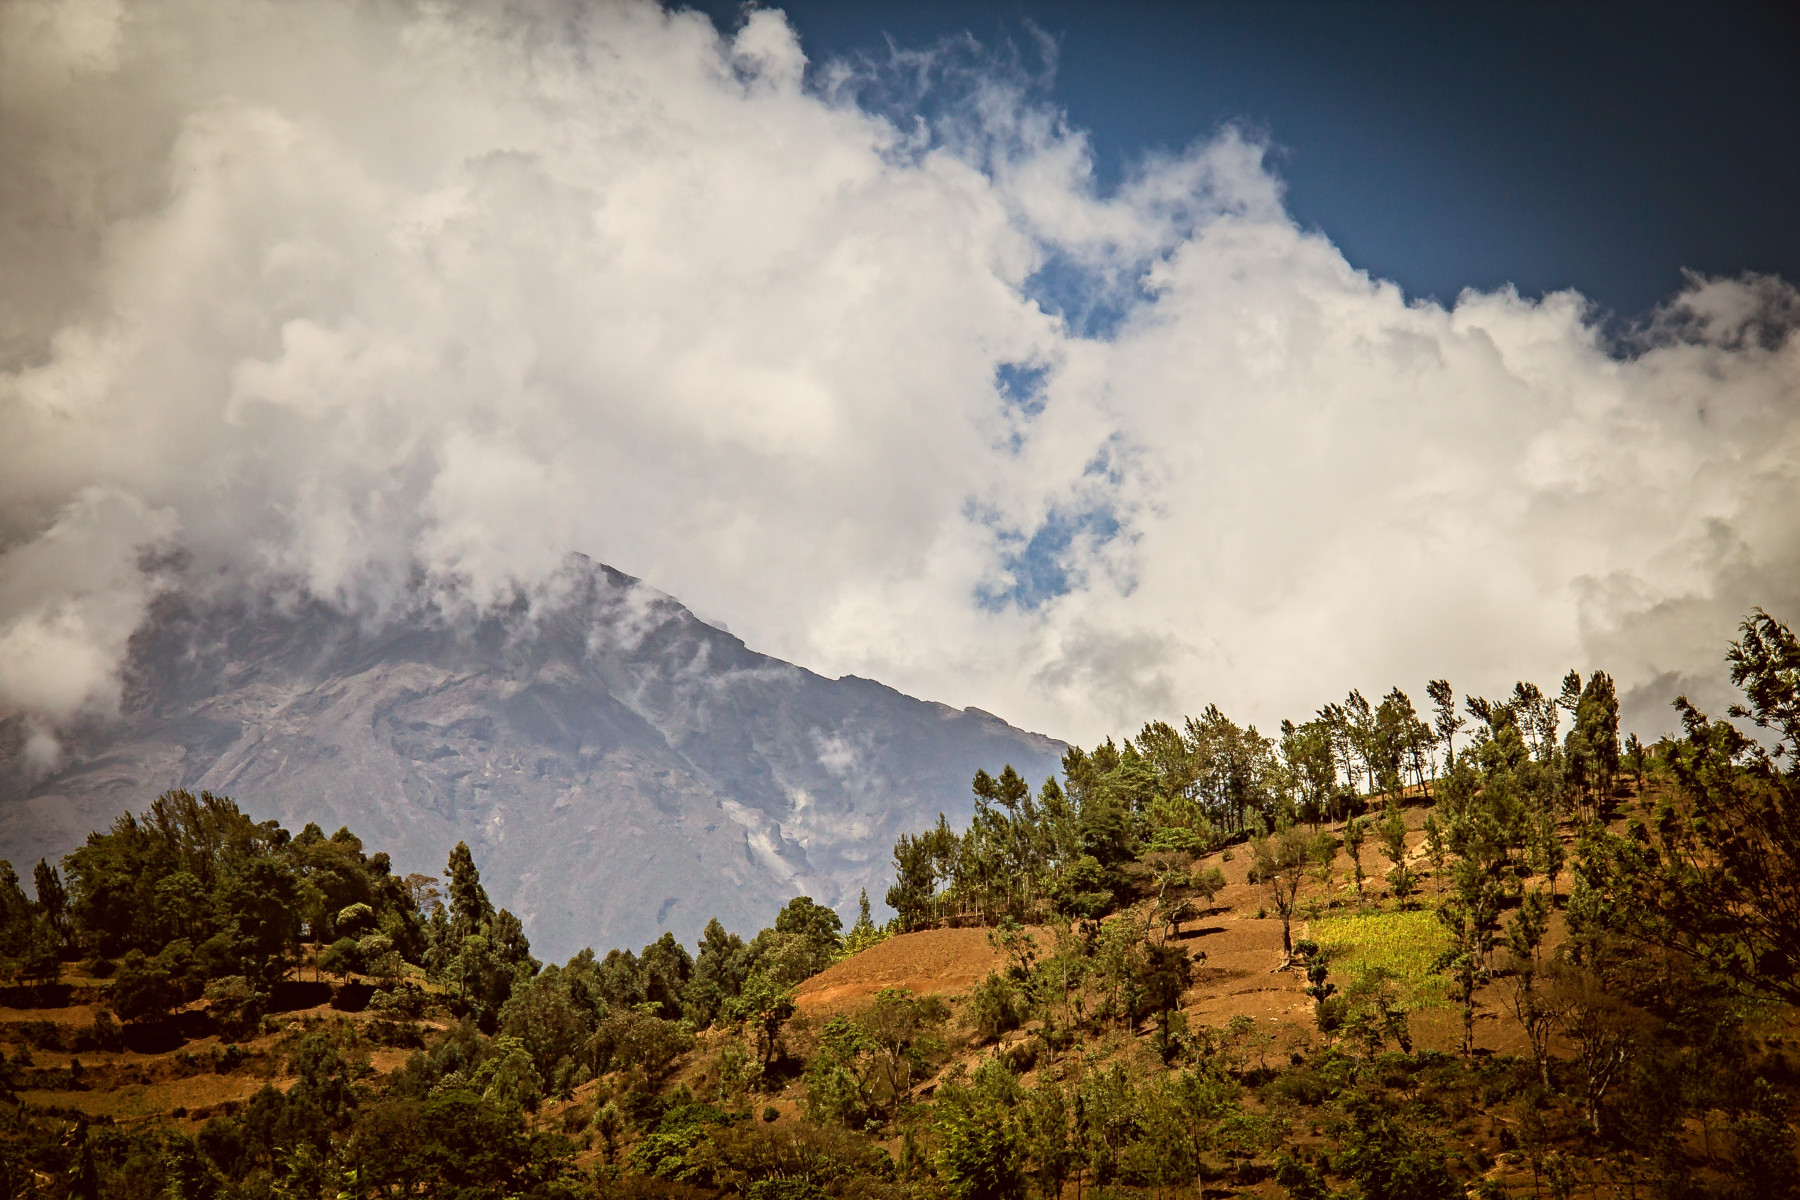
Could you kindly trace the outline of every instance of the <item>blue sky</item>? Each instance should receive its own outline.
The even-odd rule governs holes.
[[[1489,289],[1511,282],[1528,295],[1572,286],[1625,322],[1676,292],[1684,268],[1714,275],[1756,270],[1800,279],[1800,22],[1774,5],[1646,4],[1144,3],[797,0],[783,5],[815,67],[836,56],[883,53],[888,40],[915,49],[967,32],[991,48],[1013,45],[1034,69],[1042,69],[1031,28],[1055,38],[1057,59],[1048,98],[1092,134],[1103,178],[1152,149],[1179,150],[1227,121],[1244,121],[1272,139],[1294,217],[1324,230],[1353,264],[1448,303],[1465,287]],[[727,32],[739,21],[740,4],[698,4]]]

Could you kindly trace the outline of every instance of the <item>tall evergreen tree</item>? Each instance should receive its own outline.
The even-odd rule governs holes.
[[[450,916],[452,935],[458,939],[478,932],[494,916],[494,909],[483,886],[471,852],[465,842],[459,841],[450,853],[446,870],[447,886],[450,899]]]

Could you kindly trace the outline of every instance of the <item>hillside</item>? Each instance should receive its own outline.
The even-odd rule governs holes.
[[[1730,651],[1749,720],[1778,733],[1780,755],[1689,708],[1683,738],[1621,742],[1609,676],[1569,674],[1559,703],[1525,682],[1499,702],[1432,685],[1440,739],[1396,689],[1372,705],[1355,692],[1273,741],[1209,708],[1200,718],[1069,752],[1034,794],[1014,769],[975,772],[967,826],[928,825],[894,841],[893,919],[878,926],[865,906],[854,924],[801,895],[753,935],[710,921],[693,951],[672,938],[542,965],[514,914],[493,904],[467,846],[453,850],[442,894],[423,892],[353,833],[252,822],[228,799],[172,793],[33,875],[35,898],[0,870],[0,1043],[0,1168],[15,1194],[151,1197],[739,1200],[1207,1200],[1229,1196],[1411,1200],[1517,1197],[1788,1197],[1800,1192],[1800,979],[1793,969],[1800,842],[1789,815],[1800,786],[1800,638],[1759,612]],[[1442,758],[1402,752],[1442,741]]]
[[[1238,1154],[1206,1169],[1205,1195],[1305,1196],[1303,1172],[1280,1184],[1264,1137],[1275,1136],[1294,1161],[1331,1169],[1334,1071],[1373,1072],[1391,1086],[1432,1097],[1426,1123],[1442,1122],[1449,1160],[1480,1195],[1540,1195],[1548,1162],[1559,1163],[1566,1195],[1616,1196],[1617,1178],[1584,1133],[1579,1103],[1532,1093],[1528,1046],[1498,976],[1479,987],[1474,1057],[1460,1055],[1461,1022],[1437,972],[1419,967],[1448,942],[1433,913],[1444,882],[1430,864],[1422,826],[1434,806],[1415,791],[1404,809],[1408,861],[1418,870],[1418,898],[1402,902],[1371,874],[1359,898],[1340,820],[1321,827],[1339,841],[1331,887],[1314,891],[1297,932],[1325,943],[1333,976],[1347,985],[1372,964],[1391,969],[1410,1043],[1403,1055],[1390,1034],[1365,1047],[1346,1034],[1321,1031],[1303,964],[1285,967],[1280,919],[1267,914],[1267,887],[1252,879],[1244,842],[1200,855],[1190,873],[1219,869],[1224,884],[1161,944],[1178,945],[1192,967],[1174,1008],[1184,1032],[1172,1062],[1157,1021],[1079,1021],[1060,1036],[1056,1019],[1029,1011],[986,1031],[983,994],[1008,976],[1009,957],[989,928],[935,928],[881,937],[800,982],[773,1065],[754,1084],[731,1078],[735,1034],[725,1026],[692,1038],[646,1080],[630,1069],[558,1091],[540,1077],[530,1084],[538,1129],[558,1132],[572,1171],[609,1180],[626,1163],[641,1167],[658,1120],[703,1096],[720,1112],[748,1106],[767,1138],[814,1138],[835,1022],[867,1022],[886,996],[943,1003],[933,1043],[922,1039],[909,1095],[919,1105],[1005,1062],[1024,1093],[1118,1076],[1140,1089],[1194,1060],[1216,1062],[1254,1136]],[[114,981],[71,966],[55,986],[13,986],[0,1009],[8,1093],[28,1111],[96,1122],[87,1138],[171,1131],[215,1148],[228,1130],[254,1128],[265,1088],[287,1096],[312,1085],[313,1057],[326,1052],[334,1069],[373,1092],[398,1089],[474,1031],[458,1032],[450,993],[408,967],[413,982],[373,986],[356,975],[321,972],[317,946],[275,990],[255,1031],[226,1036],[197,1002],[161,1025],[119,1027],[110,1017]],[[1138,859],[1128,870],[1133,901],[1083,936],[1114,926],[1139,929],[1152,909],[1153,862]],[[1800,1038],[1800,1015],[1790,1008],[1758,1017],[1757,1036],[1772,1046]],[[902,1120],[881,1145],[892,1160],[933,1139],[926,1127]],[[1072,931],[1052,924],[1023,927],[1042,964]],[[685,1200],[705,1193],[639,1177],[623,1194]],[[424,1007],[408,1018],[378,999],[395,986],[417,988]],[[1549,1043],[1554,1058],[1574,1072],[1582,1047],[1560,1030]],[[1644,795],[1620,800],[1625,813],[1649,809],[1667,793],[1655,780]],[[1566,921],[1558,911],[1542,949],[1551,957],[1566,940]],[[1573,853],[1576,831],[1565,828],[1561,841]],[[1714,1165],[1709,1180],[1730,1190]]]
[[[168,594],[132,641],[122,716],[76,732],[63,770],[34,781],[24,763],[24,721],[0,722],[0,856],[22,865],[67,853],[91,830],[169,787],[232,794],[261,818],[355,828],[391,853],[398,871],[439,875],[451,846],[465,840],[477,851],[494,894],[520,916],[537,945],[562,958],[585,945],[639,944],[669,929],[691,940],[710,916],[754,929],[800,892],[849,913],[863,887],[879,902],[889,881],[886,848],[900,830],[969,815],[968,778],[980,766],[1009,761],[1037,775],[1053,771],[1063,746],[983,713],[915,700],[871,680],[827,678],[758,653],[642,583],[576,555],[534,609],[523,600],[474,622],[427,608],[373,625],[318,603],[289,608]]]
[[[1304,1045],[1317,1040],[1316,1020],[1304,970],[1284,964],[1281,921],[1270,913],[1266,890],[1249,879],[1251,856],[1241,844],[1194,858],[1192,871],[1220,870],[1225,885],[1168,939],[1194,961],[1189,985],[1181,993],[1180,1010],[1192,1024],[1223,1029],[1237,1017],[1250,1017],[1282,1044]],[[1404,813],[1409,858],[1422,886],[1421,901],[1401,906],[1378,879],[1370,879],[1363,903],[1351,891],[1352,859],[1342,846],[1343,821],[1320,826],[1339,843],[1331,867],[1339,886],[1331,895],[1313,894],[1307,915],[1295,922],[1294,937],[1324,941],[1343,966],[1434,957],[1449,941],[1437,924],[1431,901],[1440,882],[1428,863],[1422,825],[1431,807],[1416,791]],[[821,1018],[862,1008],[883,988],[905,988],[922,995],[943,995],[959,1001],[991,971],[1005,969],[1007,960],[984,928],[937,928],[894,936],[826,969],[797,988],[796,1002],[800,1012]],[[1412,967],[1409,1023],[1417,1048],[1456,1053],[1461,1030],[1433,972]],[[1505,1015],[1500,980],[1489,980],[1478,993],[1477,1049],[1483,1053],[1521,1051],[1516,1021]],[[1550,954],[1564,941],[1564,922],[1558,912],[1543,947]],[[1035,924],[1022,930],[1043,948],[1053,943],[1055,929]],[[1114,920],[1143,922],[1150,904],[1148,896]],[[1376,852],[1364,849],[1364,868],[1375,867]],[[1573,851],[1573,832],[1565,831],[1565,844]]]

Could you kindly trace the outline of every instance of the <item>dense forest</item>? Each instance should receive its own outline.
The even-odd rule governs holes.
[[[668,933],[649,946],[541,965],[517,916],[492,904],[468,847],[458,844],[440,877],[400,876],[352,833],[258,823],[226,797],[169,792],[24,881],[0,863],[0,971],[5,977],[0,1074],[0,1197],[745,1197],[749,1200],[1162,1196],[1784,1196],[1800,1190],[1795,1123],[1800,1071],[1800,641],[1760,610],[1745,619],[1726,659],[1743,699],[1719,720],[1678,699],[1681,732],[1649,746],[1619,735],[1618,697],[1603,671],[1483,699],[1432,681],[1424,714],[1396,687],[1374,702],[1357,690],[1268,736],[1215,710],[1065,755],[1062,774],[1033,787],[1008,766],[975,775],[973,819],[900,837],[883,926],[864,897],[855,923],[801,895],[752,937],[710,923],[692,951]],[[900,987],[904,966],[937,954],[980,962],[967,987]],[[158,1086],[206,1097],[227,1097],[140,1113],[119,1100]]]

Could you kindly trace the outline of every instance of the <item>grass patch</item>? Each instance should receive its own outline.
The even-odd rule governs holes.
[[[1328,955],[1334,973],[1358,978],[1375,968],[1385,968],[1409,996],[1409,1004],[1415,1009],[1439,1008],[1448,1005],[1448,982],[1432,968],[1451,940],[1432,909],[1393,912],[1374,912],[1325,917],[1312,923],[1312,937]]]

